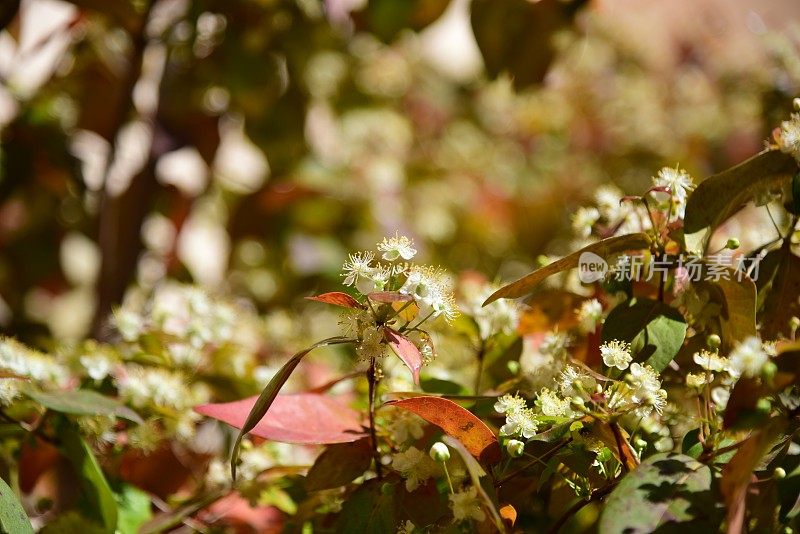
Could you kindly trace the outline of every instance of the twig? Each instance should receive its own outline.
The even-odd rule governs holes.
[[[613,490],[616,485],[616,481],[592,492],[588,499],[579,501],[569,508],[548,531],[549,534],[557,534],[569,519],[589,503],[601,499]]]
[[[382,468],[380,455],[378,449],[375,426],[375,396],[377,383],[375,369],[375,358],[372,356],[367,373],[369,388],[368,394],[369,398],[369,415],[370,433],[372,444],[376,473],[379,480],[382,479]]]

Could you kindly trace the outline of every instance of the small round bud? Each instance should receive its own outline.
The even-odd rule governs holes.
[[[732,237],[733,238],[729,238],[726,244],[725,248],[732,250],[737,250],[740,246],[740,242],[738,238]]]
[[[800,98],[794,98],[793,101],[793,105],[795,109],[796,110],[800,111]]]
[[[508,367],[509,372],[515,375],[519,373],[520,369],[520,365],[518,361],[514,360],[510,360],[507,364],[507,369]]]
[[[431,447],[429,453],[430,457],[435,461],[440,462],[445,462],[450,459],[450,455],[449,448],[444,443],[440,442],[435,442]]]
[[[787,475],[786,470],[781,467],[776,467],[773,472],[773,477],[777,479],[784,479]]]
[[[525,444],[519,440],[513,439],[508,441],[506,448],[507,451],[510,456],[515,458],[520,457],[524,454]]]
[[[718,349],[721,345],[721,339],[719,335],[715,334],[710,334],[706,339],[706,343],[709,349],[714,350]]]
[[[572,398],[571,399],[571,404],[572,404],[578,407],[581,407],[585,405],[585,400],[581,397],[574,397]]]
[[[636,438],[634,442],[635,445],[637,449],[643,449],[647,447],[647,442],[641,438]]]
[[[381,486],[380,490],[383,495],[392,495],[394,492],[394,485],[390,483],[386,482],[381,485]]]
[[[768,413],[771,409],[771,401],[765,398],[760,398],[757,402],[755,407],[758,412],[764,413]]]
[[[790,328],[794,331],[798,330],[799,327],[800,329],[800,318],[796,316],[794,316],[790,318],[789,324]]]

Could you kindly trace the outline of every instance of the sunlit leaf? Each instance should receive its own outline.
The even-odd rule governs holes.
[[[415,384],[419,384],[419,373],[423,362],[423,358],[418,348],[409,339],[388,327],[383,328],[384,337],[389,345],[395,353],[412,372],[413,380]]]
[[[759,191],[780,185],[797,172],[797,163],[791,155],[775,150],[767,150],[731,168],[712,176],[701,182],[690,196],[686,208],[684,230],[686,234],[691,234],[707,228],[713,230],[743,207],[747,202],[752,200]]]
[[[276,395],[271,405],[269,411],[247,430],[250,434],[270,440],[289,443],[310,444],[342,443],[357,441],[365,436],[359,414],[334,398],[326,395],[311,393]],[[258,396],[226,403],[207,404],[195,407],[196,412],[222,421],[238,428],[243,429],[258,400]]]
[[[706,526],[709,532],[716,531],[715,526],[719,524],[718,512],[715,508],[712,492],[712,474],[708,467],[688,456],[672,453],[656,454],[642,462],[639,467],[624,477],[608,497],[599,522],[599,531],[608,534],[629,534],[655,532],[659,529],[674,531],[684,526],[696,529]]]
[[[6,533],[33,534],[34,531],[26,513],[14,492],[3,479],[0,479],[0,529]]]
[[[343,307],[355,309],[362,309],[365,307],[357,301],[354,297],[342,292],[331,292],[305,298],[309,300],[325,303]]]
[[[723,350],[731,350],[735,345],[748,337],[756,335],[756,285],[750,278],[731,268],[721,267],[725,275],[714,281],[701,281],[700,284],[717,290],[720,294],[721,312],[719,316],[723,346]]]
[[[559,272],[578,267],[581,255],[586,252],[590,252],[607,261],[612,255],[629,250],[640,250],[650,247],[650,239],[646,234],[638,233],[609,238],[591,244],[543,267],[511,283],[504,286],[492,294],[483,304],[484,306],[501,298],[517,298],[530,293],[532,289],[548,277]]]
[[[348,343],[353,340],[340,337],[335,337],[323,340],[302,351],[295,354],[289,360],[273,377],[253,404],[251,409],[241,425],[241,430],[234,444],[231,455],[231,469],[232,477],[236,479],[236,463],[238,459],[239,448],[242,440],[247,433],[254,429],[266,414],[282,387],[303,358],[310,352],[316,348],[328,345]]]
[[[488,464],[496,463],[500,458],[500,448],[497,438],[494,433],[483,421],[467,410],[454,402],[440,397],[421,396],[412,398],[387,402],[386,405],[394,406],[412,412],[442,429],[445,433],[458,439],[474,457]]]
[[[139,527],[151,519],[152,515],[151,508],[151,498],[147,493],[129,484],[123,484],[119,490],[115,494],[118,505],[118,517],[117,532],[121,534],[137,534],[139,531]]]
[[[406,302],[413,300],[411,296],[397,292],[381,291],[379,292],[373,292],[368,294],[367,297],[371,300],[375,302],[385,303]]]

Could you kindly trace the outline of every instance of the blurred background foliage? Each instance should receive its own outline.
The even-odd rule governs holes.
[[[105,337],[108,313],[130,292],[148,291],[168,277],[252,300],[261,312],[298,305],[298,296],[333,285],[348,251],[366,247],[397,230],[414,238],[426,258],[458,272],[475,270],[506,279],[530,270],[539,254],[568,250],[570,217],[599,184],[614,183],[627,192],[644,190],[656,168],[678,163],[696,177],[708,176],[758,151],[770,129],[789,113],[792,98],[800,92],[800,29],[790,24],[800,13],[800,5],[792,1],[517,0],[106,0],[3,0],[0,15],[0,329],[41,347],[50,338]]]

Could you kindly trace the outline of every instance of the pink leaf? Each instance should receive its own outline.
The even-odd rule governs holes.
[[[357,309],[362,309],[363,305],[358,302],[354,297],[342,292],[330,292],[315,296],[306,297],[306,299],[343,307]]]
[[[369,299],[375,302],[387,303],[402,302],[407,302],[414,299],[409,295],[402,294],[398,292],[380,291],[378,292],[372,292],[367,295]]]
[[[366,435],[358,413],[330,396],[310,393],[278,395],[265,415],[249,433],[273,441],[302,444],[323,444],[352,442],[362,438]],[[243,426],[258,397],[254,396],[242,400],[226,403],[206,404],[195,407],[196,412],[222,421],[240,429]]]
[[[384,327],[384,337],[389,345],[396,354],[412,372],[414,383],[419,385],[419,373],[422,366],[423,357],[417,347],[406,337],[388,327]]]

